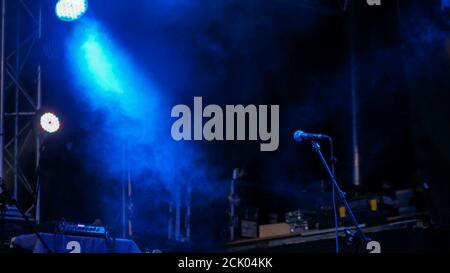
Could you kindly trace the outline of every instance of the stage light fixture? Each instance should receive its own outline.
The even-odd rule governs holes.
[[[59,0],[56,5],[55,11],[58,18],[64,21],[72,21],[76,20],[85,14],[88,8],[88,1],[86,0]]]
[[[50,133],[54,133],[58,131],[60,127],[60,123],[59,118],[54,114],[49,112],[44,114],[43,114],[40,119],[40,124],[42,129],[47,132]]]

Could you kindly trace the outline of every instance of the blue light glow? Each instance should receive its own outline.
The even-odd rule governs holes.
[[[150,167],[149,158],[153,158],[146,147],[153,146],[166,127],[164,124],[165,120],[171,120],[165,109],[161,92],[151,79],[151,73],[144,70],[136,64],[128,53],[109,33],[102,25],[95,21],[88,19],[77,25],[66,41],[67,51],[67,59],[71,68],[76,90],[76,96],[84,102],[103,119],[103,124],[97,124],[88,144],[90,150],[101,158],[97,161],[105,167],[105,173],[117,174],[118,168],[108,168],[115,162],[120,162],[122,155],[121,150],[124,143],[128,143],[129,147],[134,151],[130,159],[132,165],[140,171]],[[89,127],[90,121],[85,125]]]
[[[120,93],[124,93],[120,82],[120,78],[116,69],[120,69],[119,67],[115,67],[113,54],[109,53],[107,48],[101,46],[100,42],[98,37],[94,35],[90,35],[86,40],[81,46],[81,51],[83,55],[84,60],[91,75],[95,77],[95,81],[99,88],[103,90],[120,94]]]
[[[144,75],[122,48],[117,45],[109,36],[107,32],[101,25],[94,21],[88,20],[82,24],[78,25],[73,34],[67,41],[68,52],[68,58],[73,69],[74,75],[83,96],[93,108],[105,111],[115,118],[122,119],[151,122],[154,118],[158,121],[157,111],[154,111],[159,97],[156,89],[149,79],[147,75]]]
[[[171,125],[173,121],[170,115],[171,105],[167,98],[168,93],[164,92],[164,88],[155,82],[152,76],[152,69],[146,69],[139,65],[121,43],[102,25],[96,21],[89,19],[77,25],[66,39],[66,55],[74,85],[74,95],[82,101],[92,112],[93,119],[79,120],[80,124],[89,132],[89,137],[86,141],[85,146],[92,158],[87,165],[101,171],[106,176],[119,177],[125,165],[116,164],[123,161],[124,149],[128,150],[126,162],[133,168],[133,173],[135,177],[142,175],[142,181],[146,181],[149,185],[153,182],[147,180],[149,172],[160,181],[171,193],[176,184],[193,180],[197,184],[206,181],[205,177],[207,168],[202,168],[199,162],[204,162],[202,152],[192,145],[173,141],[170,132]],[[179,160],[179,155],[183,155],[183,161]],[[202,185],[206,189],[211,185]]]
[[[76,20],[85,14],[88,8],[88,1],[86,0],[59,0],[56,5],[55,11],[58,18],[64,21],[72,21]]]
[[[143,219],[135,219],[158,234],[166,228],[166,211],[160,210],[163,204],[167,204],[183,185],[191,184],[194,191],[199,190],[209,198],[225,196],[216,186],[215,180],[217,167],[209,163],[198,144],[173,141],[170,131],[173,120],[170,114],[173,104],[180,103],[180,98],[173,94],[184,91],[184,85],[179,83],[184,74],[180,73],[179,66],[185,67],[172,43],[155,41],[151,39],[142,44],[146,51],[162,52],[161,56],[154,54],[147,56],[134,50],[125,38],[102,23],[91,18],[84,18],[70,29],[70,33],[65,33],[65,55],[69,71],[69,90],[81,105],[83,112],[75,122],[84,136],[80,140],[80,160],[88,170],[103,175],[105,186],[118,181],[126,170],[132,176],[133,186],[139,191],[152,190],[151,203],[145,205],[155,212],[150,223]],[[104,209],[111,219],[116,219],[117,211],[113,208],[118,201],[115,194],[111,199],[106,192],[97,197],[106,200],[108,205]],[[173,84],[168,84],[165,79],[170,78]]]

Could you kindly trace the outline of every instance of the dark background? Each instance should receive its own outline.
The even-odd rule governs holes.
[[[155,244],[163,241],[167,228],[167,204],[174,189],[188,181],[193,185],[192,239],[201,245],[221,241],[226,221],[227,196],[232,169],[246,168],[250,202],[264,214],[272,212],[280,213],[299,208],[314,208],[321,199],[329,200],[320,185],[327,185],[326,176],[320,163],[308,144],[296,144],[291,137],[295,130],[324,133],[334,137],[338,180],[350,194],[380,192],[383,184],[392,184],[394,189],[416,188],[426,181],[430,184],[438,224],[448,225],[450,148],[449,106],[450,19],[440,12],[440,1],[382,1],[382,6],[368,6],[365,1],[352,1],[346,12],[340,12],[338,1],[314,1],[313,9],[291,1],[181,1],[107,1],[91,1],[85,17],[97,20],[109,31],[110,35],[164,91],[160,94],[170,103],[168,109],[161,106],[160,113],[170,122],[170,106],[181,103],[192,106],[194,96],[202,96],[205,104],[256,104],[280,105],[280,146],[276,152],[265,153],[259,152],[259,142],[221,142],[181,143],[177,145],[192,145],[203,157],[193,161],[180,150],[172,149],[172,166],[189,164],[188,170],[180,168],[177,184],[169,183],[154,173],[160,162],[147,170],[132,173],[133,177],[136,233]],[[92,222],[99,217],[112,226],[120,224],[120,178],[105,171],[97,162],[99,158],[109,156],[94,148],[92,135],[98,134],[105,143],[110,136],[102,135],[96,126],[108,126],[106,113],[93,109],[81,97],[64,57],[70,54],[65,46],[65,37],[76,27],[55,18],[51,2],[44,6],[43,64],[44,78],[44,101],[46,106],[58,113],[63,121],[63,130],[48,139],[42,165],[42,177],[44,193],[44,218],[48,220],[63,218],[77,222]],[[353,37],[356,60],[361,166],[361,186],[352,187],[350,37]],[[206,173],[201,184],[188,177],[193,169]],[[170,141],[170,130],[159,138]],[[138,160],[153,161],[152,156]]]

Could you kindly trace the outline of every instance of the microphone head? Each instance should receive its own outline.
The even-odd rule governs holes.
[[[305,139],[303,139],[304,132],[300,130],[299,130],[295,132],[294,135],[294,140],[297,142],[301,142]]]

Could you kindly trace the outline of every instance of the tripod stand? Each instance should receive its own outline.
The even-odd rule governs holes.
[[[28,217],[19,207],[16,200],[11,196],[8,190],[2,181],[0,181],[0,186],[1,190],[0,197],[0,222],[1,220],[0,227],[0,238],[2,245],[5,238],[5,217],[7,205],[14,205],[17,209],[26,223],[30,226],[31,229],[38,239],[46,249],[47,253],[51,253],[52,252],[46,243]]]

